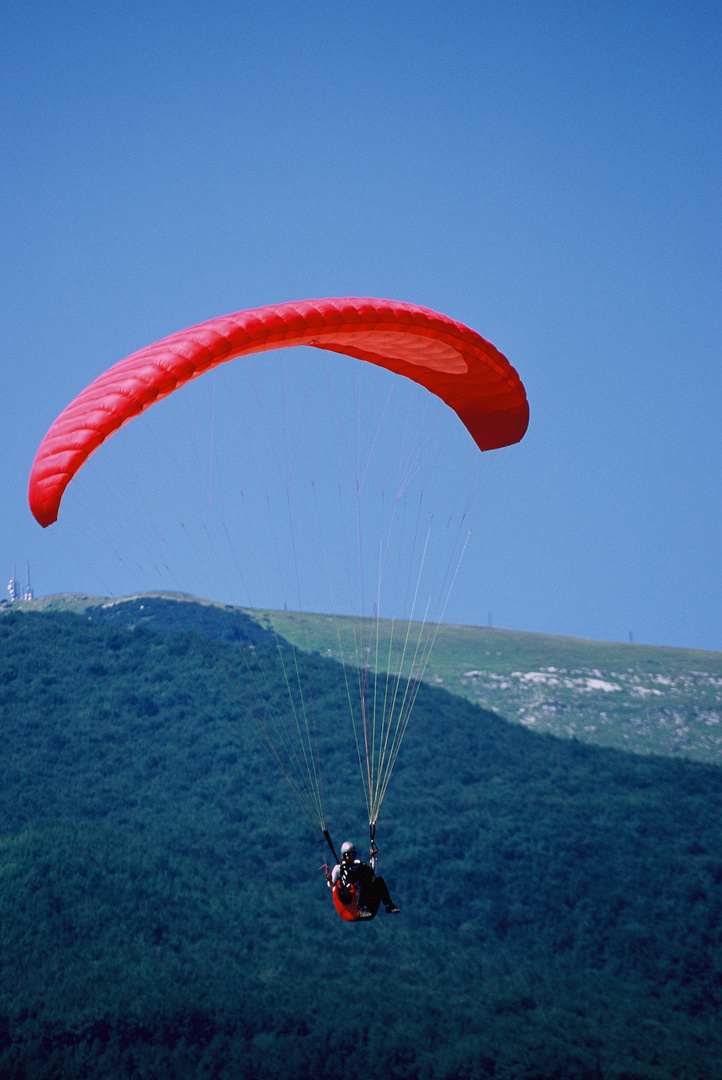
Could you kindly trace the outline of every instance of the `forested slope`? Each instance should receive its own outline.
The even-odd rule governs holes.
[[[335,915],[319,868],[321,853],[255,727],[186,635],[104,625],[79,614],[11,612],[0,618],[0,699],[3,747],[0,763],[0,1075],[11,1077],[331,1077],[352,1070],[367,1077],[527,1077],[692,1078],[721,1076],[722,769],[688,762],[630,755],[535,734],[442,691],[423,687],[378,828],[383,868],[403,912],[365,925],[344,925]],[[336,837],[363,840],[364,824],[342,672],[335,662],[310,656],[330,824]],[[278,651],[258,640],[253,653],[272,672]],[[217,643],[218,665],[238,664],[231,644]]]

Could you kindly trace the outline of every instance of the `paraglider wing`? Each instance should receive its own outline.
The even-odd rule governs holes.
[[[120,361],[89,385],[56,419],[43,440],[34,461],[29,484],[29,505],[34,516],[44,528],[56,521],[64,489],[92,453],[121,426],[192,379],[233,358],[285,347],[305,345],[344,354],[387,368],[429,389],[456,412],[482,451],[517,443],[527,430],[529,412],[524,388],[515,370],[497,349],[473,330],[434,311],[406,303],[366,298],[310,300],[264,307],[210,320],[175,334],[145,348]]]

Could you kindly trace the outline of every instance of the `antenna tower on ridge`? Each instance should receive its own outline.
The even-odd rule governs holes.
[[[11,602],[15,602],[21,598],[20,588],[16,573],[16,568],[14,564],[13,569],[12,576],[7,587]]]

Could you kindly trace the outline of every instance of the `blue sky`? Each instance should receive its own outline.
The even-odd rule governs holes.
[[[54,537],[34,524],[26,505],[27,477],[37,445],[57,413],[98,373],[136,348],[209,317],[263,304],[317,296],[368,295],[418,302],[468,323],[504,351],[524,379],[532,409],[529,433],[519,446],[498,452],[483,467],[483,513],[445,618],[512,628],[605,639],[722,649],[719,319],[719,10],[711,3],[329,3],[34,3],[7,11],[0,45],[2,260],[0,269],[3,489],[0,555],[7,572],[29,560],[36,592],[124,590],[115,552],[105,570],[84,570],[85,542],[77,519]],[[223,592],[221,585],[193,578],[191,559],[179,573],[190,591]],[[321,426],[310,403],[308,432]]]

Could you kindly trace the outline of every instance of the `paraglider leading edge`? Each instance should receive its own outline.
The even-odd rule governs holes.
[[[31,472],[28,495],[32,515],[45,528],[56,520],[65,488],[92,453],[121,426],[192,379],[229,360],[279,348],[304,345],[339,353],[381,366],[426,387],[457,413],[481,451],[520,442],[528,426],[529,410],[523,383],[507,359],[488,341],[466,326],[432,310],[401,302],[368,298],[333,298],[272,305],[209,320],[150,345],[114,365],[81,392],[52,424],[39,448]]]

